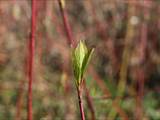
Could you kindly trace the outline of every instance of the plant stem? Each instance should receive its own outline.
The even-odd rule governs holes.
[[[81,116],[81,120],[85,120],[84,110],[83,106],[82,95],[82,90],[80,86],[78,86],[77,89],[78,96],[79,104],[80,112]]]
[[[28,68],[29,66],[28,73],[28,80],[29,78],[28,83],[28,102],[27,100],[28,104],[28,120],[32,120],[33,119],[32,114],[32,90],[33,74],[33,70],[34,60],[35,44],[35,37],[36,27],[35,29],[36,21],[36,0],[32,0],[31,6],[32,4],[32,9],[31,24],[31,33],[29,43],[29,56],[28,60],[29,58],[29,62],[28,66],[29,64]]]
[[[143,100],[144,90],[145,78],[146,80],[145,75],[145,70],[144,66],[140,65],[143,63],[143,65],[144,65],[146,53],[147,43],[148,38],[147,37],[148,29],[147,22],[148,24],[149,13],[149,9],[146,7],[144,7],[143,10],[144,18],[141,28],[141,33],[140,48],[139,46],[140,52],[140,56],[141,60],[140,64],[139,64],[137,69],[134,71],[136,71],[137,79],[138,87],[137,96],[136,100],[137,98],[136,109],[135,117],[137,120],[141,120],[143,117]],[[144,1],[143,2],[144,5],[150,4],[148,2]]]
[[[62,0],[58,0],[59,5],[60,9],[60,11],[63,21],[65,31],[69,45],[71,45],[71,47],[74,47],[75,45],[74,41],[72,40],[74,40],[73,37],[73,36],[70,25],[68,21],[68,17],[67,16],[66,11],[62,3]]]
[[[123,52],[121,65],[120,70],[120,74],[119,72],[120,76],[119,81],[117,89],[117,95],[114,101],[113,100],[113,104],[115,100],[119,97],[123,97],[125,92],[127,79],[127,75],[128,69],[130,58],[131,51],[132,49],[131,50],[132,41],[134,37],[135,32],[134,29],[135,26],[133,24],[132,25],[130,21],[131,17],[135,15],[135,10],[136,12],[135,5],[134,7],[131,3],[127,6],[129,6],[128,9],[128,14],[129,18],[128,16],[127,30],[126,30],[127,32],[125,38],[125,44]],[[108,118],[113,118],[110,120],[115,120],[117,115],[117,111],[116,111],[112,108],[108,116],[110,117]],[[119,105],[120,105],[122,101],[121,99],[116,103]]]

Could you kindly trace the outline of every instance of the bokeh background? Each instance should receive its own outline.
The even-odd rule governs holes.
[[[65,12],[72,31],[72,36],[75,42],[84,39],[88,47],[95,47],[95,51],[92,58],[85,75],[86,87],[83,92],[83,97],[86,119],[92,120],[93,110],[91,113],[91,107],[88,102],[88,95],[91,100],[92,106],[94,110],[96,120],[160,120],[160,0],[63,0]],[[36,46],[34,68],[33,97],[33,114],[34,120],[79,120],[80,118],[78,102],[71,61],[71,49],[68,43],[60,10],[57,0],[37,0],[36,31]],[[28,64],[28,43],[30,38],[31,26],[31,0],[0,0],[0,120],[25,120],[27,117],[27,99],[28,79],[27,74]]]

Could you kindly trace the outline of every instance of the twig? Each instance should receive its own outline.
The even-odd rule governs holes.
[[[60,10],[63,20],[63,22],[67,38],[68,43],[71,47],[75,47],[75,43],[72,32],[70,25],[68,21],[67,15],[65,9],[65,8],[62,3],[62,0],[58,0],[59,6],[60,6]],[[81,94],[82,94],[81,92],[81,88],[77,88],[78,96],[79,100],[79,104],[81,115],[82,120],[83,120],[85,119],[83,107],[81,97],[82,97]],[[91,103],[91,98],[89,101],[89,93],[90,92],[86,91],[87,95],[86,93],[87,98],[87,102],[89,106],[90,112],[91,110],[93,120],[94,120],[95,116],[94,114],[93,105]],[[87,90],[86,88],[85,90]]]
[[[134,26],[131,22],[131,20],[130,22],[131,18],[135,13],[135,6],[133,6],[130,4],[129,3],[128,12],[129,17],[128,21],[127,30],[125,41],[125,45],[122,57],[122,61],[120,71],[120,76],[117,90],[118,92],[117,91],[117,96],[123,96],[124,92],[125,92],[125,88],[127,79],[127,75],[128,67],[130,56],[131,48],[131,44],[134,34]],[[109,114],[109,118],[112,118],[114,120],[117,114],[114,109],[111,109],[110,113]],[[116,104],[120,104],[121,102],[121,100],[118,100],[120,101]],[[116,102],[117,97],[115,100]]]
[[[28,119],[28,120],[32,120],[33,119],[32,112],[32,90],[33,74],[33,70],[34,60],[35,44],[35,40],[36,24],[36,0],[32,0],[32,10],[31,25],[31,31],[29,43],[29,59],[28,57],[29,61],[28,59],[29,64],[27,65],[29,65],[28,74],[28,117],[27,115]]]
[[[135,117],[137,120],[141,120],[143,116],[143,107],[142,103],[144,91],[145,77],[145,73],[144,66],[139,65],[138,67],[138,71],[136,68],[137,81],[138,87],[137,96],[136,111]],[[146,7],[144,7],[142,12],[144,13],[144,20],[141,27],[141,35],[140,48],[139,46],[140,50],[140,60],[139,64],[140,64],[144,63],[146,55],[147,41],[147,36],[148,28],[147,24],[149,15],[149,9]],[[146,6],[148,3],[147,1],[143,1]]]
[[[67,38],[69,45],[71,45],[71,47],[74,47],[75,45],[73,38],[73,37],[70,25],[68,21],[68,20],[67,16],[66,11],[62,3],[62,0],[58,0],[58,1],[60,8],[60,12],[62,16],[64,26]]]
[[[81,116],[81,120],[85,120],[84,110],[83,106],[82,95],[82,91],[81,86],[78,86],[77,89],[78,97],[80,110]]]

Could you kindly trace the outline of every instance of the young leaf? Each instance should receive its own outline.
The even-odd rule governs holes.
[[[83,62],[81,70],[82,74],[81,79],[83,76],[83,75],[85,72],[87,66],[94,51],[94,48],[93,48],[89,50],[84,59]]]
[[[86,47],[86,46],[83,41],[80,41],[80,42],[76,48],[75,49],[75,57],[76,61],[80,68],[82,67],[83,61],[85,57],[85,55],[86,55],[88,51]]]
[[[88,50],[84,42],[81,40],[77,46],[72,52],[72,61],[74,73],[75,79],[76,77],[76,83],[79,87],[79,83],[80,84],[83,77],[83,75],[87,66],[88,63],[94,50],[95,49],[92,49]]]
[[[72,62],[73,66],[74,76],[76,80],[76,84],[78,85],[79,83],[81,74],[79,65],[78,64],[76,58],[74,50],[72,53]]]

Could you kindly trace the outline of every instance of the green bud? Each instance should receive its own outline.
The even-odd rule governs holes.
[[[85,43],[83,43],[85,42],[81,40],[77,46],[72,52],[72,62],[73,66],[74,74],[76,81],[77,86],[79,86],[81,82],[85,71],[90,59],[92,54],[94,50],[94,49],[87,50],[89,49],[87,48]]]

